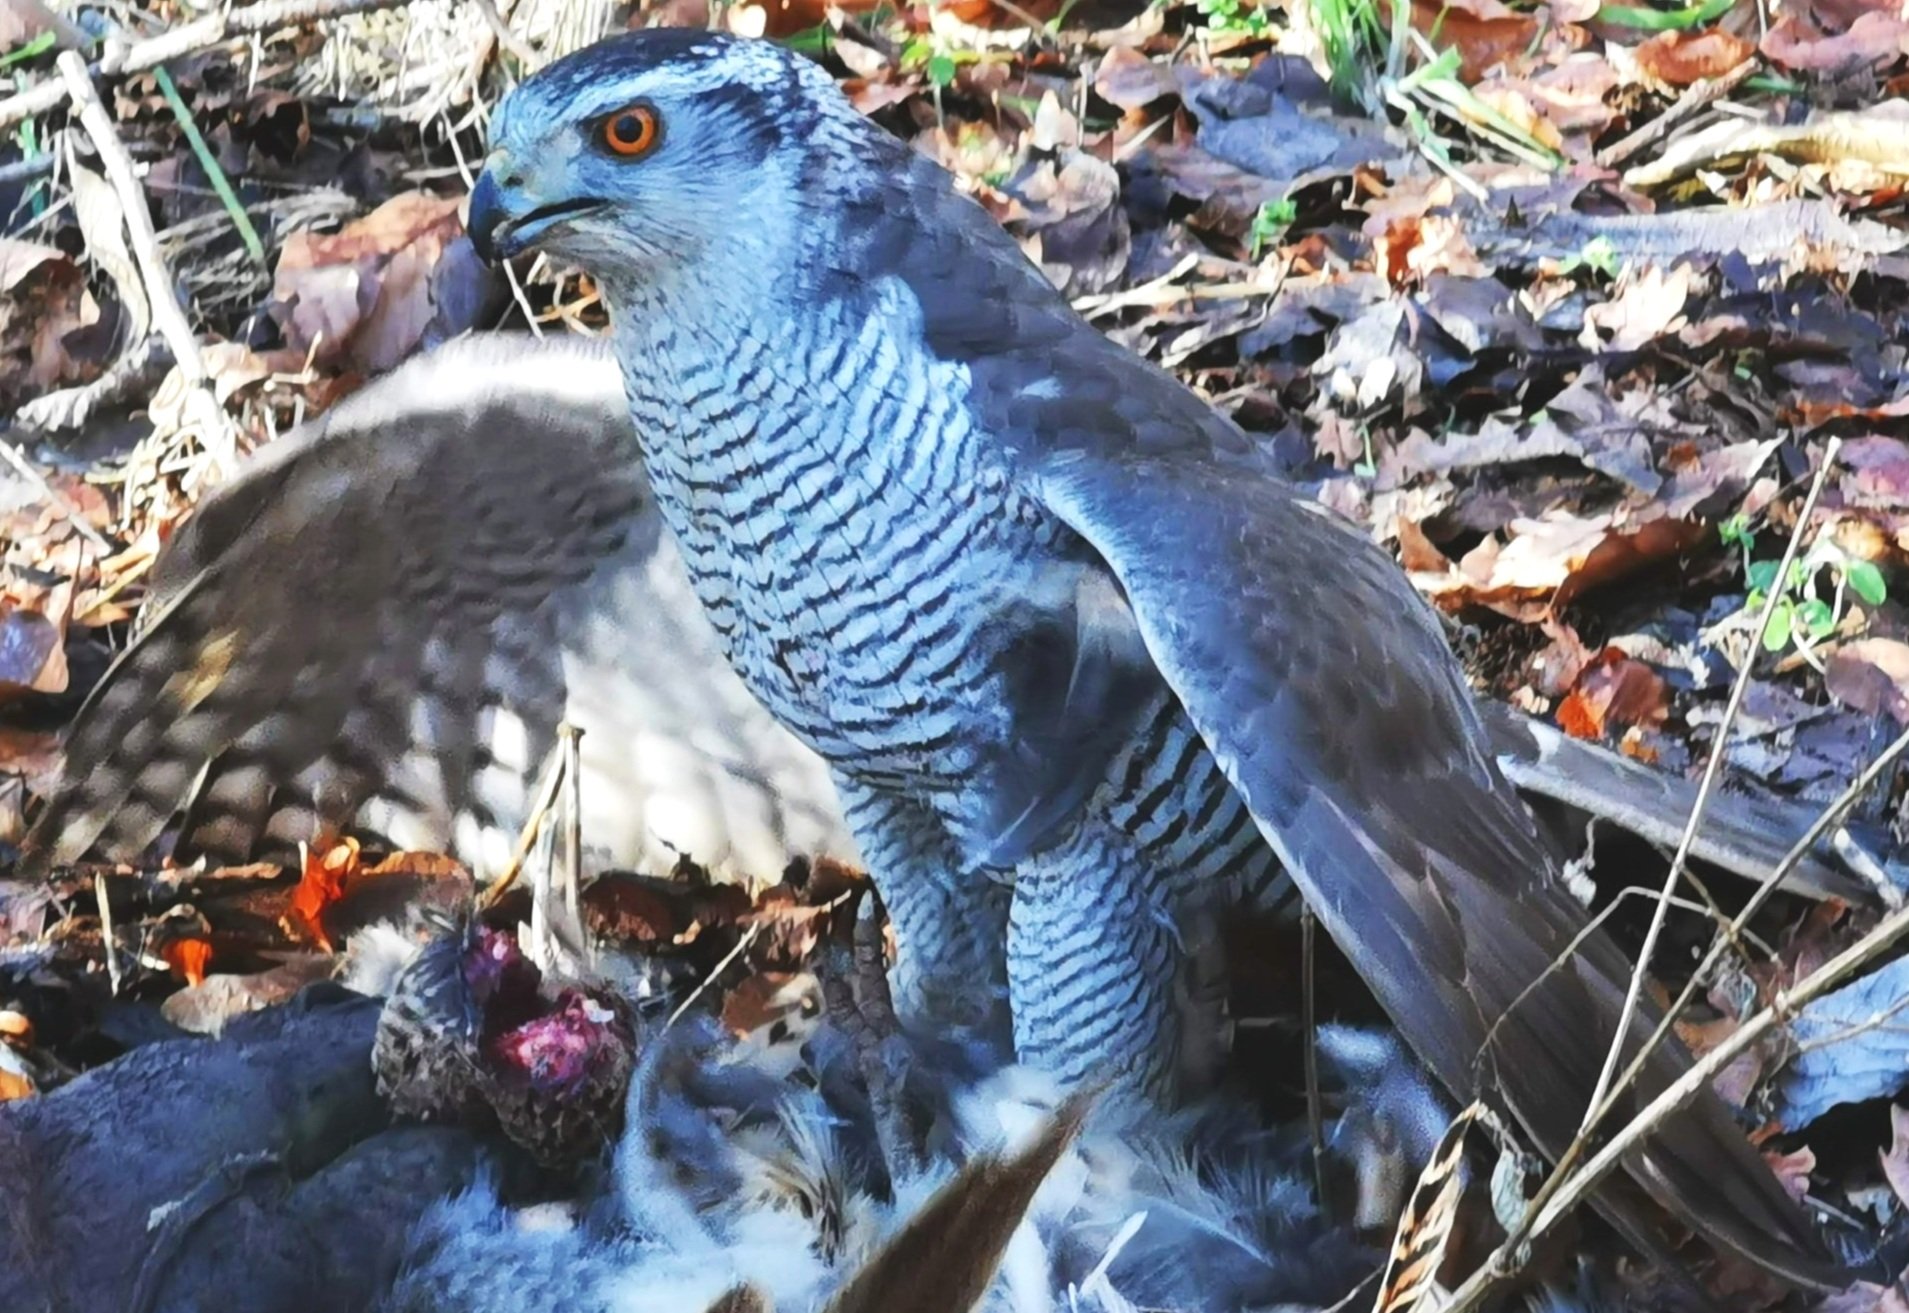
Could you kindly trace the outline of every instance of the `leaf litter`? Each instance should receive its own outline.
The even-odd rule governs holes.
[[[1329,1],[906,5],[670,1],[626,21],[717,25],[786,40],[823,60],[858,106],[948,166],[1103,331],[1172,369],[1266,441],[1296,482],[1391,546],[1446,619],[1479,689],[1663,770],[1694,775],[1711,749],[1733,681],[1747,663],[1750,690],[1729,746],[1725,786],[1826,803],[1909,718],[1909,221],[1909,10],[1840,0],[1758,7],[1465,2],[1360,8]],[[605,29],[608,5],[552,0],[517,5],[504,42],[473,6],[418,0],[177,58],[169,73],[266,250],[258,268],[149,71],[101,80],[124,139],[143,164],[165,261],[185,291],[217,398],[255,447],[417,351],[475,326],[600,330],[601,310],[586,279],[538,261],[509,284],[474,260],[459,220],[489,105],[522,71],[518,46],[545,60]],[[0,471],[0,841],[16,841],[56,758],[57,730],[127,636],[153,555],[207,487],[202,450],[165,368],[139,364],[148,311],[88,192],[96,164],[65,146],[63,106],[9,120],[0,154],[0,407],[20,467]],[[103,869],[129,996],[198,1031],[292,995],[390,905],[468,897],[469,874],[447,857],[311,844],[301,867]],[[1901,1108],[1874,1118],[1909,1080],[1894,1018],[1909,990],[1899,958],[1803,1011],[1786,1036],[1727,1068],[1723,1088],[1774,1136],[1764,1146],[1794,1191],[1869,1218],[1854,1243],[1879,1252],[1908,1231]],[[597,881],[584,896],[587,927],[671,989],[718,971],[708,1002],[738,1033],[812,1012],[811,960],[855,874],[800,870],[769,890],[731,890],[697,877],[691,862]],[[37,901],[0,883],[0,955],[1,1068],[0,1097],[29,1097],[103,1057],[102,936],[87,870]],[[1833,916],[1780,897],[1754,923],[1767,954],[1711,990],[1682,1032],[1699,1053],[1876,920],[1872,908]],[[86,38],[42,6],[6,8],[0,102],[48,82],[57,44]],[[1904,781],[1891,772],[1850,818],[1887,868],[1906,827]],[[1795,521],[1831,436],[1844,440],[1809,524]],[[1655,884],[1663,857],[1639,852],[1606,884]],[[1888,1307],[1899,1290],[1862,1286],[1824,1308]],[[47,398],[88,395],[83,423],[49,424]],[[1790,535],[1805,543],[1804,571],[1772,577]],[[159,4],[148,30],[180,26],[192,14]],[[1640,921],[1621,902],[1613,925],[1634,944]],[[56,995],[68,1001],[54,1026],[32,1016]],[[1754,640],[1764,603],[1783,621]]]

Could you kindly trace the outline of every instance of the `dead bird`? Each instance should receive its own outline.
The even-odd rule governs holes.
[[[618,1132],[640,1031],[634,1009],[613,989],[544,971],[524,953],[513,932],[484,925],[473,917],[424,914],[433,936],[407,961],[393,951],[386,935],[375,937],[352,980],[386,994],[373,1046],[372,1065],[380,1092],[398,1115],[495,1127],[546,1166],[573,1166],[595,1159]],[[365,978],[395,966],[397,971],[381,982]]]

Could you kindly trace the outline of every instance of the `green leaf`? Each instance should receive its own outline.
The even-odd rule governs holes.
[[[18,63],[27,61],[53,48],[56,42],[56,35],[51,30],[40,33],[22,45],[0,56],[0,70]]]
[[[1887,598],[1887,587],[1881,571],[1874,563],[1863,560],[1848,560],[1844,566],[1844,578],[1850,590],[1865,603],[1871,606],[1880,606]]]
[[[1762,645],[1766,651],[1778,652],[1790,645],[1795,607],[1787,600],[1780,600],[1773,609],[1763,634]]]
[[[1748,516],[1737,513],[1718,524],[1719,540],[1725,545],[1732,546],[1743,545],[1748,546],[1754,544],[1754,536],[1750,528]]]
[[[1736,0],[1705,0],[1700,4],[1669,12],[1652,9],[1603,4],[1595,15],[1597,20],[1608,24],[1640,30],[1657,31],[1689,29],[1709,23],[1720,17],[1731,8]]]
[[[1753,589],[1766,594],[1775,583],[1780,563],[1776,561],[1757,561],[1749,564],[1746,568],[1746,578]]]
[[[950,55],[938,53],[929,58],[926,65],[926,72],[931,82],[938,88],[945,88],[952,83],[956,75],[958,67],[956,60]]]
[[[1835,625],[1835,616],[1829,604],[1819,599],[1812,598],[1804,601],[1798,609],[1798,615],[1812,638],[1820,640],[1834,631]]]

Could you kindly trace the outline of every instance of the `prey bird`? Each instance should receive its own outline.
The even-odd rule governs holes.
[[[1634,1048],[1656,1016],[1620,1017],[1630,965],[1612,941],[1586,927],[1554,855],[1505,778],[1437,620],[1382,549],[1277,479],[1251,437],[1195,394],[1095,331],[943,170],[856,113],[819,65],[774,46],[695,30],[624,34],[552,63],[501,105],[468,225],[481,254],[501,260],[536,247],[585,269],[601,289],[650,487],[728,662],[772,714],[828,764],[850,828],[898,930],[897,1002],[916,1011],[995,979],[1005,983],[1018,1055],[1068,1081],[1109,1077],[1169,1101],[1208,1079],[1215,920],[1268,891],[1283,866],[1425,1062],[1452,1091],[1506,1108],[1547,1155],[1566,1148],[1620,1025]],[[1796,1283],[1834,1286],[1838,1275],[1809,1222],[1707,1090],[1626,1160],[1632,1179],[1710,1238]],[[1604,1212],[1640,1246],[1654,1247],[1653,1223],[1620,1181],[1599,1196]],[[1652,1097],[1689,1066],[1673,1043],[1652,1056],[1635,1096]]]

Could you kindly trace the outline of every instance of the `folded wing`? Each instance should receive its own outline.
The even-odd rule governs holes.
[[[1329,932],[1359,968],[1418,1055],[1461,1097],[1479,1095],[1508,1106],[1542,1150],[1555,1157],[1571,1141],[1617,1025],[1629,968],[1621,952],[1600,932],[1571,949],[1587,917],[1562,886],[1556,861],[1491,757],[1485,730],[1433,616],[1385,554],[1330,513],[1272,480],[1179,450],[1162,460],[1139,451],[1073,450],[1049,456],[1033,473],[1038,495],[1103,556],[1125,589],[1148,649]],[[1757,1262],[1810,1285],[1834,1281],[1834,1271],[1802,1215],[1714,1097],[1707,1095],[1653,1136],[1628,1167],[1671,1210]],[[1663,1048],[1642,1081],[1648,1098],[1688,1066],[1682,1049]],[[1604,1206],[1640,1242],[1650,1234],[1606,1193]]]

